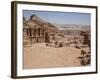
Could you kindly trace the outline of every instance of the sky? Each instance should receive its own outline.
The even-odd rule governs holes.
[[[32,14],[36,14],[38,16],[42,19],[46,21],[51,23],[62,24],[77,24],[86,25],[90,25],[91,23],[91,14],[89,13],[82,13],[68,12],[62,12],[48,11],[41,11],[27,10],[23,10],[23,16],[24,16],[26,20],[30,20],[29,19]]]

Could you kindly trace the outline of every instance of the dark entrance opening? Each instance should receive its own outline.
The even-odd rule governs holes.
[[[38,44],[38,40],[37,38],[37,42]]]

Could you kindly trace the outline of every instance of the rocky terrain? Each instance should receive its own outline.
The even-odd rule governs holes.
[[[61,24],[49,23],[49,22],[44,20],[40,18],[35,14],[34,14],[32,15],[31,15],[29,20],[26,20],[24,16],[23,21],[23,26],[24,42],[24,69],[32,68],[36,68],[53,67],[71,67],[86,66],[91,64],[90,57],[91,59],[91,51],[90,51],[91,46],[90,44],[91,42],[90,37],[91,39],[90,27],[89,25],[67,24]],[[90,56],[87,56],[88,55]]]

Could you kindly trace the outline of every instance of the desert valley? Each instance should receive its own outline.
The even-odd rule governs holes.
[[[51,23],[42,19],[35,14],[31,15],[29,20],[26,20],[24,16],[23,21],[23,46],[24,50],[23,54],[23,68],[26,69],[41,68],[45,68],[62,67],[76,67],[87,66],[91,65],[91,31],[90,25],[72,24],[67,24]]]

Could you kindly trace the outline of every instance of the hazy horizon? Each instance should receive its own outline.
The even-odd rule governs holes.
[[[37,16],[45,21],[55,24],[69,24],[84,25],[90,25],[91,23],[91,17],[90,13],[82,13],[68,12],[62,12],[48,11],[41,11],[27,10],[23,10],[23,18],[24,16],[26,20],[29,20],[31,15],[36,14]]]

